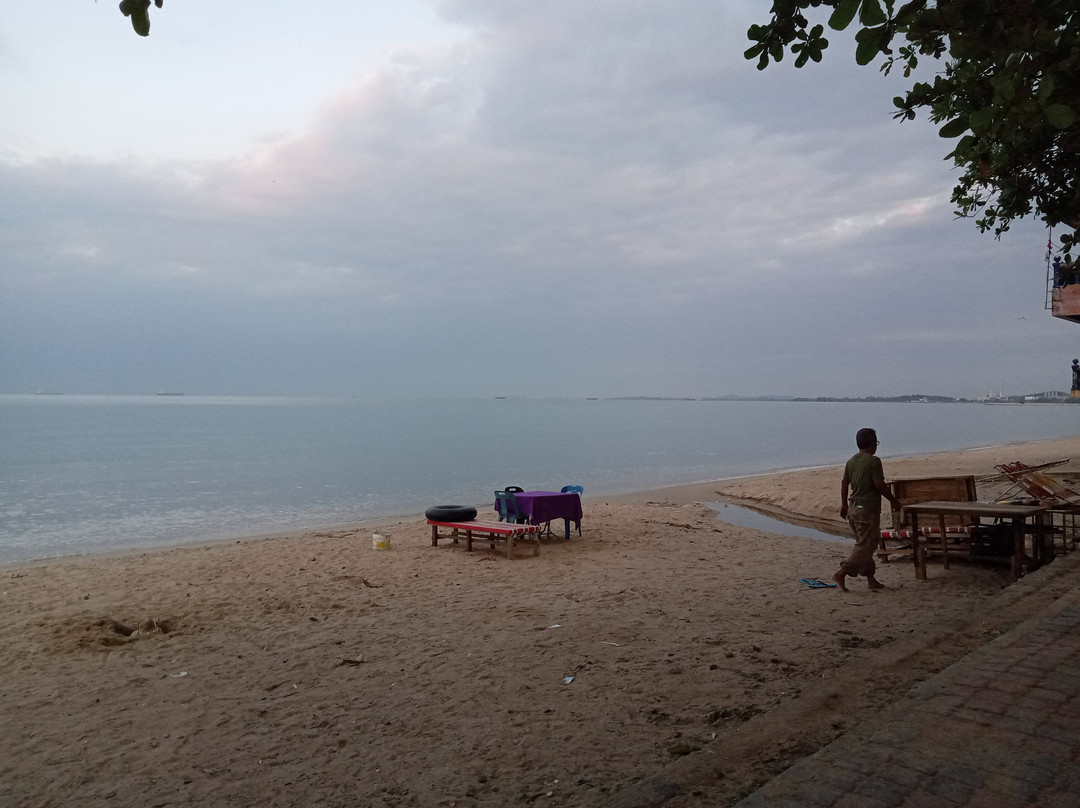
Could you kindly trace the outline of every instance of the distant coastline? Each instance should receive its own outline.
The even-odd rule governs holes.
[[[907,394],[892,396],[824,396],[764,395],[682,396],[657,396],[647,395],[602,397],[592,396],[583,397],[587,401],[655,401],[722,402],[862,403],[999,404],[1065,404],[1080,403],[1080,398],[1073,398],[1069,393],[1061,391],[1048,391],[1021,395],[991,394],[976,398],[957,397],[923,394]],[[184,397],[186,392],[165,390],[153,393],[158,397]],[[32,394],[38,396],[63,396],[64,391],[38,390]],[[507,400],[507,395],[494,395],[494,400]],[[17,393],[0,394],[12,396],[25,395]],[[509,398],[529,400],[529,396]]]
[[[975,404],[1080,403],[1080,398],[1072,398],[1066,393],[1058,391],[1049,391],[1040,393],[1017,395],[1013,396],[1001,395],[975,399],[921,394],[910,394],[894,396],[840,397],[825,396],[813,397],[783,396],[747,396],[731,395],[716,397],[685,397],[639,396],[613,397],[607,400],[642,401],[744,401],[842,403],[942,403]]]

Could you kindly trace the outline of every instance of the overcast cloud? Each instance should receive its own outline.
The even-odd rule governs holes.
[[[977,394],[1068,389],[1072,356],[1080,353],[1080,330],[1044,312],[1046,229],[1026,222],[998,241],[951,217],[949,147],[925,121],[897,124],[889,112],[904,80],[855,67],[850,37],[836,33],[824,63],[796,71],[788,61],[761,73],[742,57],[747,26],[766,17],[769,3],[464,0],[345,4],[320,0],[269,4],[171,0],[153,13],[150,39],[137,38],[110,2],[62,4],[44,21],[30,3],[10,9],[0,27],[0,392],[144,393],[168,389],[195,394],[545,396],[784,394],[805,395]]]

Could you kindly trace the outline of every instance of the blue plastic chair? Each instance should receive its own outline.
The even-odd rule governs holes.
[[[584,489],[582,485],[566,485],[561,488],[561,493],[574,493],[579,495],[579,498],[583,493]],[[580,523],[578,524],[579,537],[581,534],[581,530]],[[549,533],[550,531],[550,522],[549,524]]]
[[[505,521],[509,523],[522,524],[527,522],[527,517],[521,514],[513,492],[505,490],[500,491],[495,491],[496,506],[499,516],[498,521]]]

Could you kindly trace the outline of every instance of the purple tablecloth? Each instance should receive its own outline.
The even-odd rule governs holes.
[[[569,538],[569,522],[573,521],[580,533],[580,524],[582,516],[582,508],[580,496],[575,493],[537,491],[515,492],[514,497],[522,514],[527,516],[530,524],[537,525],[549,522],[554,519],[566,519],[567,538]]]

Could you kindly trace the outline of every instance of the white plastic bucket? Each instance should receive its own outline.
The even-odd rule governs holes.
[[[372,548],[378,550],[384,550],[389,549],[391,534],[388,532],[375,532],[372,537]]]

